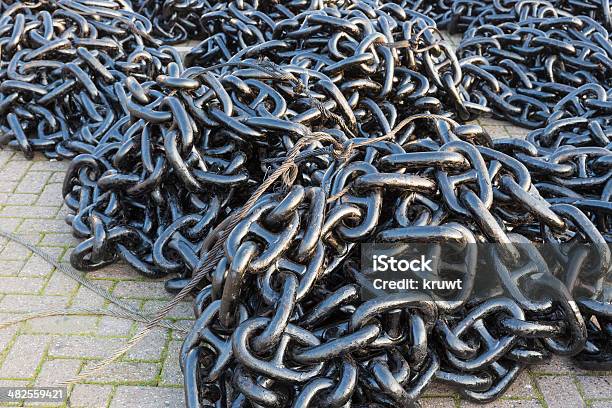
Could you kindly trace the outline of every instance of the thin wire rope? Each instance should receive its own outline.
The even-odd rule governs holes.
[[[1,236],[26,248],[45,261],[70,278],[76,281],[84,287],[107,300],[124,311],[123,317],[142,322],[150,322],[152,318],[146,315],[131,305],[120,299],[104,288],[95,284],[95,283],[88,279],[81,273],[60,263],[50,255],[33,244],[10,232],[0,229],[0,236]],[[166,327],[166,328],[186,332],[190,329],[187,326],[170,322],[162,321],[156,325]],[[102,312],[105,310],[101,309],[98,311]],[[65,309],[67,312],[71,309]]]

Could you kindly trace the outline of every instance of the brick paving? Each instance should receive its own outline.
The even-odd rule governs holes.
[[[0,330],[0,386],[50,386],[75,375],[94,362],[108,356],[135,334],[140,326],[135,323],[111,317],[83,316],[61,316],[40,319]],[[43,407],[138,408],[183,407],[182,378],[177,359],[182,336],[169,330],[158,330],[149,336],[135,349],[94,378],[72,387],[67,404],[37,405]],[[68,211],[62,204],[61,185],[68,162],[49,162],[40,155],[30,162],[11,150],[0,150],[0,225],[2,229],[19,234],[64,262],[68,261],[70,250],[79,242],[70,235],[70,228],[63,220]],[[23,248],[0,237],[0,321],[11,319],[20,314],[55,308],[91,306],[107,308],[112,307]],[[486,406],[495,407],[573,407],[612,408],[612,373],[589,373],[574,367],[569,360],[556,357],[550,362],[534,367],[523,373],[502,399]],[[163,280],[146,280],[124,265],[119,264],[88,274],[88,278],[105,287],[117,296],[149,313],[160,307],[170,296],[163,290]],[[470,407],[475,405],[461,400],[449,387],[434,383],[426,392],[422,402],[423,407]],[[485,119],[480,122],[494,137],[525,137],[526,131],[492,119]],[[172,321],[192,319],[190,304],[185,302],[171,316]]]

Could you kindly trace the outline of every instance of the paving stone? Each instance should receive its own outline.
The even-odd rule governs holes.
[[[71,303],[73,306],[97,308],[102,307],[105,303],[105,299],[101,296],[95,293],[86,287],[80,286],[76,294]],[[98,281],[96,285],[107,290],[112,286],[112,282],[104,281]]]
[[[0,293],[9,294],[37,294],[42,288],[44,284],[44,280],[40,278],[30,277],[0,277]]]
[[[17,276],[22,269],[25,263],[23,260],[0,260],[0,276],[13,277]]]
[[[51,175],[51,172],[28,172],[21,180],[15,191],[17,193],[41,193],[44,187]]]
[[[50,408],[64,408],[66,407],[65,402],[65,400],[61,402],[27,402],[27,400],[23,406],[26,407]]]
[[[132,362],[114,362],[96,373],[95,378],[95,383],[113,383],[117,382],[128,383],[142,383],[154,381],[160,369],[159,364],[152,363]],[[97,362],[90,362],[84,370],[93,366]],[[137,397],[134,401],[138,401]]]
[[[54,218],[60,206],[22,206],[6,205],[0,213],[0,217],[7,217],[30,218]]]
[[[65,233],[70,231],[70,227],[62,220],[50,219],[28,219],[23,222],[19,227],[18,231],[21,232],[31,232],[31,231],[47,233]]]
[[[27,233],[19,232],[15,232],[14,235],[22,241],[24,241],[28,244],[33,245],[37,245],[39,244],[41,239],[42,239],[42,234],[35,232]],[[23,247],[23,245],[19,244],[19,245]]]
[[[19,335],[15,341],[0,368],[0,378],[11,378],[15,379],[22,378],[30,378],[34,377],[36,371],[43,357],[46,347],[50,340],[48,336],[24,335]]]
[[[62,336],[51,341],[48,354],[53,357],[60,357],[98,359],[109,357],[116,350],[127,343],[125,339],[111,338],[101,338],[86,336]]]
[[[505,126],[508,125],[508,122],[493,118],[493,117],[486,116],[484,117],[478,118],[476,122],[487,129],[487,130],[491,127],[501,126]]]
[[[32,163],[36,161],[39,157],[41,157],[40,153],[36,152],[33,159],[28,159],[23,156],[19,151],[15,151],[15,155],[12,157],[11,161],[19,161],[27,164],[28,168],[30,167]]]
[[[590,406],[592,408],[612,408],[612,400],[604,400],[600,401],[593,401]]]
[[[131,330],[133,323],[131,320],[126,319],[122,319],[109,316],[103,316],[100,321],[98,326],[98,330],[97,334],[100,336],[128,336]]]
[[[183,301],[178,304],[168,313],[168,317],[172,318],[181,319],[194,319],[193,305],[191,301]],[[155,300],[145,302],[143,309],[146,314],[154,314],[158,312],[162,307],[166,305],[167,301],[159,301]]]
[[[607,376],[579,376],[578,379],[586,397],[590,399],[612,399],[612,374]]]
[[[529,370],[530,372],[538,374],[556,374],[583,373],[588,372],[580,368],[572,362],[570,358],[553,355],[549,361],[545,363],[532,366]]]
[[[576,385],[572,376],[543,376],[536,379],[537,384],[549,408],[581,407],[587,406],[586,405],[580,396]]]
[[[53,270],[55,268],[39,256],[33,255],[25,263],[25,264],[19,273],[19,276],[25,277],[26,276],[37,277],[48,276]],[[62,248],[46,248],[45,252],[56,259],[60,256],[62,252]]]
[[[171,295],[164,289],[164,283],[161,281],[125,281],[121,282],[118,282],[113,293],[120,297],[146,299],[170,299]]]
[[[38,198],[38,194],[19,193],[21,194],[13,193],[11,194],[7,194],[5,199],[4,204],[13,205],[31,205],[35,203]]]
[[[510,137],[516,138],[525,139],[530,131],[531,130],[521,128],[514,126],[506,126],[506,129]]]
[[[18,325],[15,325],[1,329],[0,330],[0,354],[2,354],[16,334],[18,329]],[[9,320],[9,318],[3,317],[0,321],[5,321]]]
[[[69,397],[70,407],[75,408],[106,408],[112,392],[112,386],[108,385],[80,384],[76,384],[73,389]]]
[[[46,172],[60,171],[64,172],[67,170],[69,162],[68,161],[46,160],[39,160],[41,161],[34,162],[30,168],[30,171],[48,171]]]
[[[31,251],[19,244],[13,241],[9,241],[4,247],[4,248],[0,254],[0,261],[9,260],[27,260],[31,255]]]
[[[152,408],[179,407],[184,406],[184,394],[182,389],[174,388],[164,388],[119,386],[110,406],[112,408]]]
[[[140,310],[142,301],[137,299],[130,299],[120,298],[120,299],[124,304],[128,305],[137,310]],[[111,303],[108,306],[108,310],[118,311],[119,312],[123,311],[123,309]]]
[[[17,182],[21,180],[25,175],[27,173],[31,163],[26,162],[25,166],[24,163],[17,160],[12,160],[3,167],[2,172],[3,176],[3,180],[8,181],[12,181]]]
[[[434,380],[433,382],[428,385],[424,393],[425,396],[452,396],[458,393],[456,391],[454,388],[447,384]]]
[[[79,244],[81,241],[73,236],[70,232],[63,233],[46,233],[41,243],[42,246],[60,246],[65,247],[69,246],[73,247]]]
[[[166,358],[163,365],[161,376],[161,385],[183,385],[183,377],[179,363],[179,353],[183,342],[173,340],[169,344]]]
[[[62,188],[63,187],[62,183],[54,183],[46,185],[41,193],[38,198],[38,203],[43,204],[49,202],[55,202],[60,203],[63,201]]]
[[[30,333],[66,334],[92,334],[96,332],[97,316],[88,316],[68,315],[66,316],[55,316],[38,319],[28,322],[26,331]]]
[[[22,295],[6,295],[0,302],[0,309],[4,312],[29,313],[37,311],[45,311],[51,309],[65,308],[68,303],[68,297],[54,296]]]
[[[454,408],[456,405],[454,399],[450,398],[423,398],[419,400],[421,408]]]
[[[129,265],[122,263],[117,263],[105,267],[99,270],[93,271],[87,274],[90,279],[133,279],[135,276],[135,272]]]
[[[18,227],[23,221],[22,219],[18,218],[0,218],[0,227],[4,230],[10,232],[15,232]]]
[[[17,186],[17,181],[0,180],[0,192],[5,193],[9,193],[14,191]],[[4,176],[4,171],[3,174]]]
[[[63,183],[63,182],[65,178],[65,171],[63,170],[61,171],[57,171],[53,172],[51,176],[48,181],[48,183]],[[67,164],[66,169],[68,166]]]
[[[489,134],[493,139],[502,138],[507,138],[510,136],[507,131],[505,127],[501,126],[494,126],[486,128]]]
[[[136,347],[132,348],[125,356],[126,359],[136,360],[161,361],[163,351],[165,347],[168,335],[167,330],[161,329],[156,329],[143,338]]]
[[[187,333],[178,331],[173,331],[172,334],[172,340],[183,341],[185,338]]]
[[[0,379],[0,387],[18,387],[27,386],[30,382],[26,380],[10,380]]]
[[[122,303],[126,303],[125,304],[130,306],[134,309],[139,310],[143,309],[140,307],[142,303],[142,300],[134,299],[125,299],[120,297]],[[119,312],[123,311],[123,309],[118,306],[111,303],[108,306],[108,310],[111,310]],[[96,281],[99,282],[105,282],[103,281]]]
[[[55,270],[52,275],[44,289],[44,294],[49,295],[65,295],[71,292],[77,288],[78,283],[66,275],[59,271]]]
[[[45,387],[58,386],[63,381],[69,380],[75,377],[78,373],[82,364],[81,360],[56,359],[58,360],[48,360],[44,362],[40,371],[34,383],[35,386]]]
[[[515,381],[504,394],[505,397],[512,398],[537,398],[530,378],[527,372],[523,372]]]
[[[460,408],[480,408],[484,407],[497,408],[542,408],[542,404],[537,400],[524,400],[504,399],[500,399],[488,404],[477,404],[466,401],[460,401]],[[564,407],[578,408],[570,405]]]
[[[2,169],[11,158],[14,154],[14,152],[9,150],[4,150],[0,147],[0,169]]]

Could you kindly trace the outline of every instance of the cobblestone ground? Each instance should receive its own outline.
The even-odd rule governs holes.
[[[50,386],[72,377],[96,360],[102,359],[124,344],[139,328],[135,323],[110,317],[70,316],[44,318],[0,330],[0,386]],[[27,161],[18,153],[0,149],[0,228],[20,235],[66,263],[72,247],[78,243],[63,220],[68,211],[62,206],[61,185],[68,162],[50,162],[39,156],[34,161]],[[182,378],[177,360],[181,335],[160,329],[152,334],[126,356],[95,377],[71,388],[67,404],[54,406],[105,408],[144,408],[179,407],[183,405]],[[22,247],[0,238],[0,321],[14,318],[22,313],[66,307],[95,307],[110,308],[109,304],[51,267]],[[501,400],[488,405],[498,407],[575,407],[612,408],[612,373],[594,373],[582,371],[566,359],[556,358],[550,363],[534,367],[523,373]],[[119,297],[150,313],[157,309],[171,297],[163,290],[163,281],[145,280],[124,265],[115,265],[86,275]],[[424,407],[468,407],[473,405],[461,400],[452,390],[440,384],[435,384],[427,390],[422,402]],[[488,118],[481,122],[493,137],[525,137],[526,131]],[[184,302],[172,314],[172,320],[192,319],[190,303]]]

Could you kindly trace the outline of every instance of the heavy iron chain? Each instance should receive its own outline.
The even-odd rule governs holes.
[[[286,193],[274,193],[262,198],[249,215],[231,233],[225,244],[225,257],[210,276],[211,284],[201,291],[195,303],[197,322],[182,347],[181,360],[189,406],[197,406],[198,396],[225,406],[242,406],[248,403],[266,406],[338,406],[376,403],[382,406],[411,406],[432,378],[456,386],[464,397],[481,402],[492,401],[507,389],[526,364],[545,361],[551,354],[576,355],[588,344],[593,354],[580,354],[579,361],[601,368],[602,358],[607,356],[604,326],[593,325],[589,343],[586,322],[571,298],[579,283],[568,289],[542,261],[534,271],[526,276],[522,265],[498,259],[500,283],[517,289],[516,300],[503,297],[473,300],[468,290],[434,303],[430,297],[413,292],[385,296],[366,301],[361,298],[355,249],[358,242],[445,242],[472,243],[481,241],[523,244],[541,238],[538,228],[526,229],[523,234],[506,232],[513,226],[544,226],[556,240],[569,233],[574,238],[602,246],[599,269],[589,277],[598,279],[609,274],[610,252],[603,237],[581,210],[566,204],[547,204],[533,187],[528,170],[516,160],[496,150],[462,141],[444,122],[436,122],[436,131],[422,134],[423,139],[408,143],[380,142],[357,150],[318,186],[296,186]],[[467,288],[478,273],[476,252],[462,261],[463,279]],[[580,308],[608,321],[610,305],[594,301]],[[550,293],[556,302],[528,299],[528,288],[537,286]],[[602,295],[603,287],[595,285],[594,299]],[[339,200],[328,200],[344,191]],[[507,200],[493,199],[507,194]]]
[[[553,33],[514,38],[517,49],[531,57],[512,64],[509,44],[496,45],[502,70],[489,46],[469,42],[479,34],[467,32],[459,52],[465,90],[481,90],[481,98],[493,113],[539,130],[530,134],[528,141],[504,140],[491,144],[474,128],[470,138],[438,119],[434,130],[419,128],[408,138],[369,146],[333,163],[318,182],[265,197],[231,233],[225,245],[225,256],[195,301],[197,323],[183,345],[181,356],[188,407],[207,403],[224,406],[411,406],[432,378],[455,386],[465,398],[484,403],[502,395],[526,365],[548,359],[551,353],[574,356],[584,368],[610,368],[610,251],[606,244],[609,203],[603,191],[609,180],[607,96],[609,34],[595,23],[583,18],[567,31],[587,44],[582,52],[553,49],[572,37],[563,35],[556,43],[557,24],[568,27],[551,5],[517,4],[515,18],[534,16],[524,24],[539,31],[547,21]],[[526,276],[522,267],[498,254],[498,280],[514,297],[470,300],[468,290],[442,302],[412,294],[390,295],[367,301],[361,298],[357,248],[358,242],[439,242],[453,239],[465,242],[527,243],[536,240],[555,245],[567,256],[571,240],[588,242],[602,249],[595,264],[583,258],[565,277],[533,254],[536,271]],[[308,17],[298,26],[308,34],[302,46],[308,50],[308,41],[323,29],[309,26]],[[479,273],[475,261],[464,260],[464,283]],[[555,302],[530,299],[528,287],[544,290]],[[540,83],[548,83],[557,93],[544,96]],[[557,261],[565,266],[579,258],[562,256]],[[268,56],[279,64],[297,64],[278,60],[279,53]],[[556,14],[542,18],[541,7]],[[211,51],[210,41],[198,48]],[[472,45],[476,52],[461,54]],[[511,27],[512,33],[521,32],[521,27]],[[591,300],[574,303],[574,298]]]
[[[230,210],[239,206],[299,138],[314,130],[322,130],[334,134],[340,144],[353,137],[377,137],[390,131],[401,117],[416,113],[447,111],[444,106],[458,107],[466,116],[473,116],[482,106],[468,101],[455,83],[460,76],[460,67],[449,46],[429,29],[433,23],[426,18],[403,13],[404,24],[385,14],[393,26],[391,41],[374,31],[372,20],[360,17],[367,26],[344,38],[329,37],[337,27],[339,19],[321,10],[317,18],[330,23],[317,34],[290,21],[282,20],[287,27],[277,38],[245,50],[249,57],[238,57],[204,68],[198,65],[185,70],[180,64],[169,64],[167,73],[141,85],[132,77],[126,81],[125,97],[120,102],[125,115],[118,119],[107,134],[114,140],[127,142],[108,149],[98,148],[72,161],[65,180],[63,193],[68,206],[77,213],[70,221],[76,234],[87,238],[72,254],[72,263],[76,268],[88,270],[104,266],[121,258],[146,275],[157,276],[180,272],[182,277],[169,283],[169,288],[178,290],[198,264],[198,252],[206,235]],[[315,183],[329,165],[329,159],[319,158],[300,171],[300,179],[309,184]],[[313,53],[307,54],[300,52],[302,39],[294,34],[297,29],[310,31]],[[416,129],[414,125],[402,132],[401,138],[408,140]],[[387,43],[411,42],[410,47],[395,48]],[[349,57],[345,54],[359,42],[364,44]],[[432,85],[428,76],[433,76],[440,85]],[[369,72],[369,79],[363,79],[363,72]]]
[[[457,52],[462,61],[473,61],[472,74],[468,72],[464,80],[471,81],[470,75],[480,76],[480,80],[472,80],[473,87],[467,88],[473,92],[482,93],[496,116],[509,120],[521,126],[535,129],[545,127],[550,116],[554,113],[553,120],[568,117],[597,118],[600,126],[607,127],[612,105],[607,99],[607,91],[612,85],[612,80],[608,74],[612,71],[612,47],[607,30],[588,17],[577,16],[558,10],[543,2],[518,3],[500,18],[498,17],[502,11],[492,8],[482,13],[465,33]]]
[[[612,3],[608,0],[560,0],[542,1],[538,0],[527,2],[519,0],[438,0],[434,1],[410,0],[412,8],[433,18],[441,29],[446,29],[453,33],[462,33],[476,21],[483,17],[494,18],[494,23],[499,23],[503,21],[518,22],[512,15],[514,7],[520,3],[520,7],[538,5],[551,6],[555,8],[555,13],[566,12],[573,16],[583,16],[588,17],[596,21],[608,30],[612,28]]]
[[[422,390],[433,380],[455,385],[465,398],[485,403],[501,396],[526,365],[546,360],[552,353],[573,356],[583,368],[612,369],[612,295],[610,287],[610,119],[610,74],[609,2],[462,1],[243,2],[140,2],[154,23],[130,11],[127,3],[62,1],[36,3],[50,14],[54,34],[82,45],[86,24],[124,46],[134,58],[124,65],[118,54],[94,55],[114,78],[110,87],[98,65],[71,44],[55,47],[44,27],[22,3],[0,3],[7,40],[2,43],[2,75],[27,75],[32,68],[10,51],[24,48],[44,70],[29,80],[0,89],[8,114],[2,138],[27,153],[38,143],[30,121],[44,101],[36,90],[58,90],[53,112],[70,128],[43,149],[52,157],[73,158],[64,185],[65,202],[76,214],[69,220],[77,236],[87,238],[75,250],[70,261],[80,269],[95,269],[122,258],[148,277],[179,273],[167,286],[179,291],[207,258],[229,215],[234,214],[299,141],[321,132],[330,137],[309,143],[274,191],[262,197],[229,234],[221,261],[202,284],[194,304],[197,320],[180,353],[188,406],[289,406],[376,407],[416,405]],[[471,296],[470,284],[480,272],[475,251],[452,266],[469,288],[450,295],[395,294],[367,300],[362,297],[359,252],[361,242],[503,243],[494,257],[499,286],[507,292],[480,299]],[[526,140],[492,140],[479,126],[459,124],[488,112],[535,129]],[[149,35],[153,32],[175,42],[193,34],[205,37],[182,64],[170,47],[158,47]],[[515,256],[532,242],[544,242],[556,248],[555,262],[545,263],[537,252],[528,252],[531,262],[519,265]],[[457,55],[440,38],[435,23],[466,34]],[[576,241],[599,248],[596,259],[589,259],[576,248]],[[75,108],[81,118],[64,118]],[[534,289],[549,296],[533,298]]]
[[[6,144],[20,149],[26,157],[31,158],[34,151],[40,151],[52,159],[73,158],[82,153],[91,153],[98,145],[106,145],[115,141],[109,131],[121,113],[119,101],[122,95],[116,93],[122,80],[128,77],[143,81],[163,72],[168,63],[181,60],[178,53],[170,47],[160,45],[151,36],[151,23],[145,18],[135,13],[121,0],[95,2],[59,0],[60,1],[0,2],[0,30],[2,34],[0,45],[0,145]]]
[[[150,0],[136,0],[132,2],[134,10],[139,13],[150,19],[154,30],[153,32],[156,38],[161,38],[165,43],[172,44],[184,42],[190,40],[200,39],[204,34],[204,28],[200,20],[203,14],[207,12],[211,9],[210,2],[203,0],[168,0],[164,1]]]
[[[276,21],[309,10],[320,10],[327,6],[338,7],[349,3],[345,0],[293,0],[289,1],[239,0],[229,2],[213,0],[166,0],[162,1],[148,0],[133,0],[134,10],[148,17],[152,22],[156,36],[169,44],[173,44],[186,41],[203,40],[213,36],[223,49],[218,51],[229,56],[246,44],[267,39]]]

